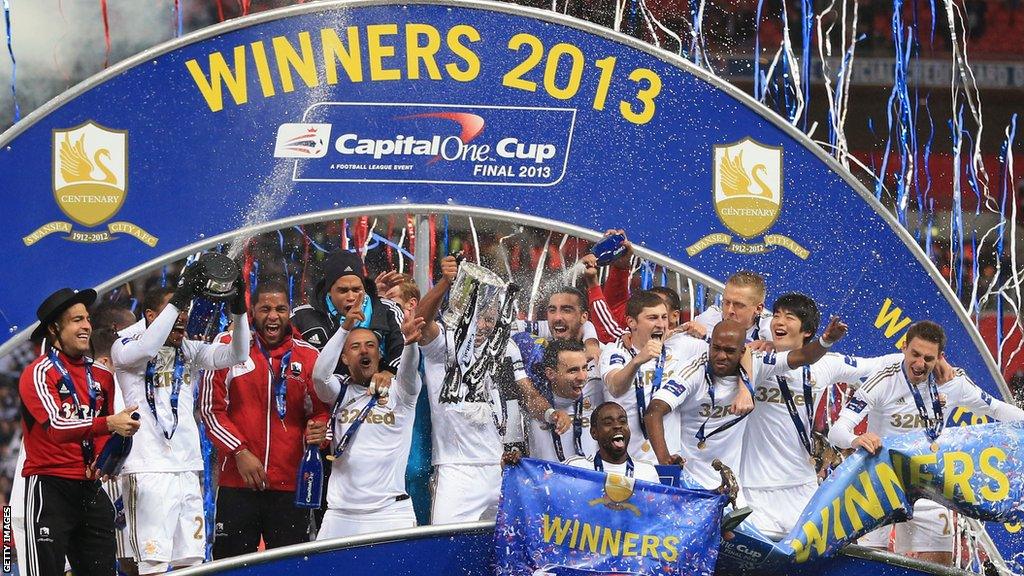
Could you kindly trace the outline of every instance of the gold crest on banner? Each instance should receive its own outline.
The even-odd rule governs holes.
[[[783,147],[764,145],[748,137],[731,144],[715,145],[713,153],[713,201],[716,214],[724,226],[739,238],[723,232],[709,234],[687,248],[687,253],[691,257],[711,246],[721,244],[729,251],[742,254],[759,254],[771,251],[778,247],[786,248],[802,259],[807,259],[809,252],[792,239],[780,234],[766,234],[777,221],[782,211],[783,185]],[[745,242],[763,236],[760,242]]]
[[[634,492],[634,478],[628,477],[619,474],[611,473],[607,473],[605,483],[603,497],[594,499],[587,503],[591,506],[602,505],[614,510],[628,510],[637,516],[641,515],[640,511],[634,504],[628,503]]]
[[[125,202],[128,190],[128,131],[108,128],[89,120],[78,126],[67,129],[54,129],[52,133],[52,184],[54,199],[61,211],[73,222],[89,228],[99,226],[117,214]],[[67,234],[66,240],[90,243],[113,240],[118,233],[128,234],[152,247],[156,245],[157,238],[131,222],[109,222],[104,230],[75,230],[71,222],[56,221],[45,224],[23,238],[25,246],[31,246],[47,235],[60,232]]]

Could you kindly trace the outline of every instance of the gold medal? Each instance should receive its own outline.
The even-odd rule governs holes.
[[[706,441],[702,440],[697,443],[697,448],[701,450],[705,449],[706,445]]]
[[[932,444],[931,442],[930,448],[933,453],[937,453],[939,450],[939,446],[937,442],[933,442]]]
[[[651,451],[651,445],[649,441],[645,440],[641,446],[641,450],[644,452],[647,452]]]
[[[325,459],[332,462],[335,460],[335,456],[332,454],[327,454],[326,456],[325,454]]]

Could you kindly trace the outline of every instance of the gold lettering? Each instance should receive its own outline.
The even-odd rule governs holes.
[[[333,85],[338,82],[337,63],[341,63],[350,82],[362,82],[363,78],[358,27],[350,26],[346,28],[348,46],[341,42],[336,30],[327,28],[321,30],[321,39],[327,84]]]
[[[660,539],[658,536],[646,534],[642,536],[641,550],[640,555],[658,559],[658,548],[660,543]]]
[[[481,67],[479,58],[470,47],[460,42],[463,37],[470,42],[478,42],[481,38],[480,33],[470,25],[456,25],[449,30],[446,36],[446,43],[453,54],[461,58],[465,64],[464,68],[460,68],[456,63],[449,63],[445,65],[445,70],[452,79],[461,82],[468,82],[473,80],[479,75]]]
[[[384,68],[384,60],[395,55],[395,46],[381,44],[382,37],[397,35],[398,31],[397,24],[378,24],[366,26],[370,74],[371,80],[401,80],[401,74],[399,70]]]
[[[971,503],[976,503],[976,496],[970,484],[970,480],[974,473],[974,463],[972,458],[969,454],[962,452],[946,452],[943,458],[943,494],[948,500],[953,498],[957,487],[959,487],[965,501]],[[962,464],[963,468],[958,474],[956,463]]]
[[[301,57],[285,36],[277,36],[272,39],[272,44],[277,64],[282,90],[287,93],[294,91],[294,84],[292,74],[293,70],[298,73],[307,87],[313,88],[319,84],[313,51],[309,32],[303,31],[298,34]]]
[[[894,306],[891,299],[886,297],[873,325],[877,328],[882,328],[885,324],[884,333],[886,338],[891,338],[898,332],[910,324],[911,320],[909,317],[902,317],[902,312],[901,308]],[[901,347],[899,341],[896,347]]]
[[[1008,479],[1005,473],[993,463],[993,459],[1001,463],[1007,459],[1006,453],[1001,449],[997,447],[989,447],[982,450],[979,459],[980,467],[983,473],[987,475],[996,482],[996,489],[993,490],[988,484],[982,486],[980,490],[982,497],[989,501],[1000,501],[1008,497],[1010,487]]]
[[[640,535],[636,533],[626,532],[625,535],[625,540],[622,551],[622,556],[637,556],[637,546]]]
[[[896,509],[902,506],[902,497],[904,493],[901,480],[895,471],[886,463],[881,463],[875,466],[875,472],[887,497],[891,509]]]
[[[582,533],[579,542],[578,548],[581,550],[589,549],[589,551],[596,554],[598,551],[598,542],[601,531],[600,527],[596,525],[592,525],[588,523],[583,523],[582,528]]]
[[[616,556],[620,555],[620,546],[622,534],[621,530],[612,530],[608,528],[604,528],[601,544],[601,554],[606,555],[610,554]]]
[[[675,562],[678,558],[678,552],[677,545],[679,542],[679,538],[675,536],[666,536],[663,541],[663,545],[666,551],[662,555],[662,559],[668,562]]]
[[[542,514],[543,532],[543,537],[546,542],[553,542],[560,545],[564,542],[570,528],[570,524],[562,518],[557,516],[551,518],[546,514]]]
[[[857,475],[864,493],[860,492],[852,484],[846,488],[843,496],[846,513],[849,518],[854,532],[863,529],[863,523],[857,508],[865,512],[875,519],[880,519],[885,514],[872,484],[870,476],[866,471]]]
[[[245,46],[236,46],[233,51],[234,63],[233,67],[228,66],[220,51],[209,55],[209,79],[205,74],[195,59],[187,60],[186,66],[192,78],[211,111],[217,112],[223,109],[223,99],[222,86],[226,86],[235,104],[240,105],[247,102]]]
[[[433,80],[443,79],[435,58],[441,44],[440,34],[432,25],[411,23],[406,25],[406,46],[407,74],[409,79],[420,79],[420,63],[427,68],[428,77]],[[420,36],[426,37],[426,44],[420,44]]]
[[[270,97],[275,95],[276,91],[272,81],[269,63],[262,40],[250,44],[253,53],[254,61],[262,92],[264,97]]]

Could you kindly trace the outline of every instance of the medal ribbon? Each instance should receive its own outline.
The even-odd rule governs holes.
[[[292,353],[291,349],[285,352],[280,361],[280,368],[277,375],[274,374],[272,360],[271,356],[266,350],[261,342],[258,336],[254,339],[259,350],[266,360],[271,381],[276,408],[280,421],[284,420],[286,413],[287,373]]]
[[[173,420],[173,424],[169,434],[159,421],[157,413],[155,394],[155,381],[156,363],[155,359],[147,363],[145,374],[145,392],[146,400],[154,419],[160,427],[166,439],[170,440],[173,436],[179,423],[178,409],[180,390],[183,383],[184,368],[185,366],[184,355],[180,347],[175,349],[175,355],[170,398],[170,404]]]
[[[52,348],[47,351],[47,356],[60,375],[61,381],[67,389],[77,415],[81,418],[81,404],[73,381],[69,372],[60,360],[56,351]],[[92,363],[91,359],[85,358],[85,368],[89,398],[90,417],[96,414],[96,403],[98,387],[93,378],[91,369]],[[81,445],[84,463],[88,467],[93,461],[95,455],[93,439],[90,437],[81,441]]]
[[[787,378],[781,375],[776,377],[784,401],[801,441],[809,455],[814,455],[810,438],[799,414],[792,392],[789,387]],[[808,426],[813,426],[813,392],[810,381],[810,367],[805,365],[802,369],[803,391],[804,404],[807,415]]]
[[[737,424],[747,416],[747,414],[738,416],[715,429],[709,433],[705,434],[705,428],[713,413],[716,406],[715,393],[715,387],[710,365],[706,363],[705,370],[705,380],[711,401],[711,409],[708,416],[702,424],[695,435],[698,442],[698,448],[702,448],[707,440],[711,437],[732,427]],[[742,366],[738,366],[739,378],[748,389],[752,389],[750,380]]]
[[[941,433],[944,427],[945,420],[941,403],[939,399],[939,395],[933,374],[928,374],[927,385],[930,401],[931,401],[934,418],[930,418],[920,392],[915,385],[911,384],[906,371],[906,365],[903,368],[903,374],[908,386],[911,390],[918,413],[926,424],[926,433],[931,441],[935,441]]]
[[[356,433],[369,414],[372,409],[376,406],[378,399],[377,395],[372,396],[367,404],[361,410],[355,419],[349,426],[339,439],[336,433],[337,412],[341,405],[348,387],[348,381],[346,376],[346,381],[342,383],[339,393],[332,409],[331,420],[331,433],[332,437],[338,439],[335,447],[329,459],[334,460],[340,457],[345,451],[353,439]]]
[[[647,404],[646,399],[646,395],[643,384],[643,371],[641,367],[634,376],[634,388],[638,410],[639,420],[639,425],[644,439],[648,439],[648,436],[644,420]],[[660,356],[656,362],[655,370],[651,390],[651,396],[660,388],[663,377],[666,354],[666,348],[663,344]],[[629,347],[630,353],[634,359],[637,354]]]
[[[582,423],[583,399],[582,397],[574,403],[573,428],[573,439],[575,452],[577,456],[584,456],[582,448]],[[561,462],[565,461],[564,450],[560,434],[558,434],[553,424],[548,424],[552,427],[549,429],[557,458]],[[549,398],[549,402],[553,405],[553,401]]]
[[[631,458],[627,454],[626,467],[626,477],[634,478],[634,464]],[[603,461],[599,455],[600,454],[595,454],[594,461],[594,471],[604,472],[604,468]]]

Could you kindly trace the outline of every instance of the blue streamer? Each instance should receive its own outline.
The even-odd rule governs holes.
[[[10,9],[10,5],[9,0],[3,0],[3,6],[6,30],[7,42],[7,47],[12,66],[11,75],[11,90],[14,109],[14,119],[16,123],[20,118],[20,108],[17,97],[16,88],[16,74],[17,68],[16,61],[13,50],[12,39],[12,31]]]
[[[375,233],[372,233],[371,238],[375,240],[377,244],[371,244],[367,249],[372,248],[382,243],[399,251],[407,258],[415,262],[415,257],[409,252],[400,246],[381,236]]]
[[[176,20],[177,25],[176,30],[176,37],[181,37],[183,34],[183,22],[184,4],[185,0],[178,0],[175,2]]]
[[[450,254],[449,245],[449,218],[447,214],[443,218],[443,255],[446,256]]]
[[[319,252],[324,253],[328,253],[331,251],[322,246],[309,236],[302,227],[298,226],[292,227],[301,234],[304,238],[308,240],[313,247]]]
[[[204,465],[203,476],[203,502],[205,521],[205,535],[206,539],[205,548],[206,561],[212,560],[212,549],[215,530],[215,507],[216,487],[213,481],[213,471],[216,464],[214,460],[214,447],[207,434],[205,425],[200,419],[198,426],[202,457]],[[193,386],[194,403],[198,403],[199,386]]]

